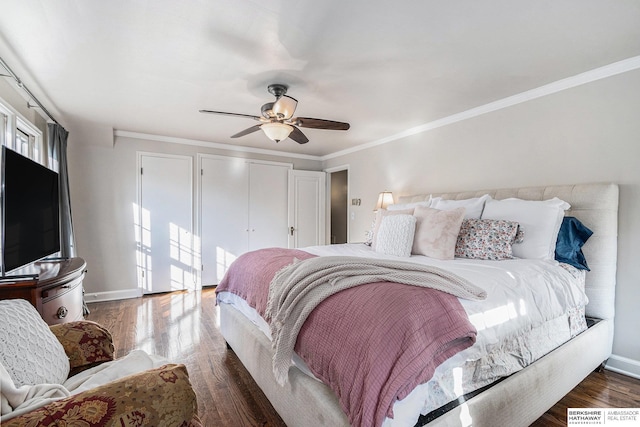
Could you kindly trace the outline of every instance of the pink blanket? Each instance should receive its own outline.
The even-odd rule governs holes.
[[[353,426],[380,426],[386,416],[392,416],[392,406],[395,400],[404,398],[416,385],[430,380],[436,367],[445,360],[475,342],[476,332],[457,298],[440,291],[395,283],[379,282],[359,286],[342,291],[326,299],[311,313],[299,334],[295,349],[316,376],[334,391]],[[277,271],[297,259],[305,259],[315,256],[302,251],[272,248],[247,253],[238,258],[218,287],[216,292],[229,291],[242,297],[264,317],[269,284]]]

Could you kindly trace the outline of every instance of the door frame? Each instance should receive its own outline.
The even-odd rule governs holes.
[[[326,242],[326,189],[327,173],[323,171],[318,171],[300,170],[290,169],[288,176],[288,219],[290,229],[297,229],[301,226],[298,222],[298,206],[296,194],[297,180],[299,178],[308,180],[312,179],[318,183],[318,209],[317,213],[319,222],[315,225],[318,238],[316,245],[324,245]],[[294,248],[298,247],[298,233],[289,232],[288,244],[289,248]]]

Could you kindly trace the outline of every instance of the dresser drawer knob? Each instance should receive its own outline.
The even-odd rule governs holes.
[[[57,310],[56,316],[60,319],[61,319],[65,318],[68,313],[68,309],[66,307],[62,306]]]

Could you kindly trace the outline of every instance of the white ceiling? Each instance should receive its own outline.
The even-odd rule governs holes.
[[[456,0],[450,1],[326,0],[272,1],[235,0],[2,0],[0,7],[0,36],[11,50],[0,54],[10,66],[9,58],[15,58],[30,76],[62,123],[78,119],[101,123],[119,130],[321,156],[390,137],[408,129],[621,60],[640,55],[640,0]],[[350,122],[350,131],[302,129],[311,142],[301,146],[288,139],[276,144],[259,132],[235,140],[228,137],[257,123],[249,119],[201,114],[199,108],[259,115],[261,105],[274,99],[265,88],[272,83],[288,84],[288,94],[300,101],[295,115]]]

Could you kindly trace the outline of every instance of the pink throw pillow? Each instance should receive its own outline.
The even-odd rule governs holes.
[[[463,207],[445,211],[426,207],[419,206],[414,209],[414,215],[417,220],[412,254],[424,255],[433,258],[447,260],[454,259],[456,243],[465,213],[465,208]]]

